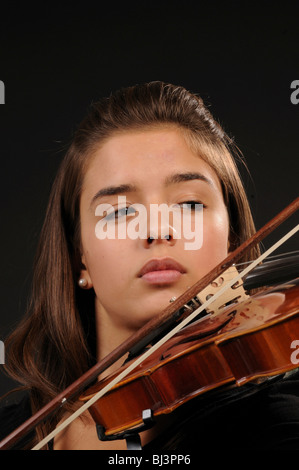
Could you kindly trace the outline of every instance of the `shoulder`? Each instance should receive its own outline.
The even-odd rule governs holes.
[[[203,452],[209,452],[214,447],[216,436],[218,449],[226,449],[233,445],[237,448],[244,450],[299,450],[299,372],[271,379],[259,385],[252,383],[224,391],[210,393],[193,399],[178,409],[176,421],[164,434],[147,446],[149,450],[156,447],[164,449],[195,450],[201,445]]]
[[[278,376],[265,382],[260,385],[249,384],[248,388],[253,392],[244,397],[239,400],[233,400],[227,408],[227,410],[224,406],[223,415],[225,419],[225,424],[224,428],[233,431],[238,430],[238,435],[235,439],[239,441],[239,447],[249,448],[259,450],[299,450],[299,372],[297,370],[282,376]]]
[[[266,432],[264,434],[268,443],[269,447],[284,450],[284,449],[299,450],[299,372],[297,372],[275,383],[268,389],[264,399],[261,404],[263,409],[259,408],[263,413],[265,422],[264,429]]]
[[[4,439],[7,436],[23,423],[32,415],[30,401],[29,392],[17,398],[11,398],[11,397],[0,400],[0,421],[1,425],[0,430],[0,440]],[[32,438],[29,436],[14,446],[14,449],[22,448]]]

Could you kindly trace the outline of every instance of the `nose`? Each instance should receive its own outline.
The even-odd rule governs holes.
[[[165,226],[160,227],[159,231],[155,231],[151,230],[149,231],[147,239],[144,240],[145,247],[147,248],[151,245],[156,244],[160,244],[162,243],[171,246],[175,245],[176,241],[176,236],[175,238],[176,231],[172,226],[168,225],[167,227]]]

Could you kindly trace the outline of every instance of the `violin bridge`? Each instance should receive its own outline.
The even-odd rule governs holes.
[[[206,308],[206,312],[213,315],[219,313],[220,310],[229,305],[241,302],[249,298],[244,289],[243,285],[243,281],[240,279],[233,285],[229,288],[219,297],[214,301]],[[230,267],[204,289],[196,295],[196,297],[202,305],[213,296],[227,283],[235,278],[239,273],[234,265]]]

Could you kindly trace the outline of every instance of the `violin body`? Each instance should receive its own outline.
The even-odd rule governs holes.
[[[106,437],[117,434],[142,424],[142,410],[152,410],[154,416],[169,413],[193,398],[210,391],[224,387],[238,387],[250,381],[254,381],[289,371],[298,367],[292,360],[291,343],[299,338],[299,277],[297,279],[254,295],[242,302],[225,308],[216,315],[208,315],[190,324],[175,335],[140,364],[122,380],[88,409],[97,424],[104,428]],[[119,370],[90,387],[79,399],[86,402],[118,374]],[[126,368],[131,362],[127,362],[122,368]]]

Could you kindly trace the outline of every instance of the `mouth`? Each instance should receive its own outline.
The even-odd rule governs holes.
[[[157,258],[151,260],[145,264],[137,276],[140,278],[151,284],[166,284],[173,283],[179,280],[186,271],[178,262],[173,259],[169,258]]]

